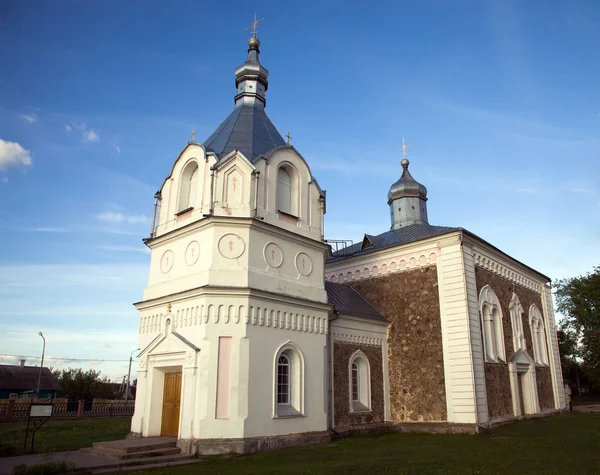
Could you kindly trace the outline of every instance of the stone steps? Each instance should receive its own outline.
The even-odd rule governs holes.
[[[117,458],[134,458],[137,454],[141,457],[146,457],[154,455],[169,455],[180,451],[177,446],[175,438],[165,437],[153,437],[146,438],[123,440],[94,443],[87,451],[95,455]]]
[[[187,464],[195,462],[193,455],[181,454],[175,438],[163,437],[154,437],[150,438],[133,439],[94,443],[91,448],[81,449],[81,451],[95,457],[101,457],[92,464],[85,467],[86,473],[100,473],[113,471],[134,470],[143,470],[158,467]]]

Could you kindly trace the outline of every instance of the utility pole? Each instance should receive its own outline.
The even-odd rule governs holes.
[[[137,348],[131,352],[129,362],[129,367],[128,371],[126,387],[125,392],[125,401],[127,402],[128,400],[130,384],[130,377],[131,367],[132,363],[133,353],[139,350],[141,348]]]
[[[38,377],[36,393],[36,398],[40,399],[39,398],[39,393],[40,389],[41,377],[44,360],[46,342],[45,338],[42,332],[37,333],[42,337],[43,341],[43,348],[40,367]]]

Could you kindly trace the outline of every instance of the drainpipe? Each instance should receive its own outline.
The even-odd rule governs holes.
[[[337,434],[334,428],[334,423],[333,419],[334,415],[333,388],[333,381],[334,373],[332,365],[333,365],[333,351],[331,326],[330,323],[338,318],[339,313],[334,311],[332,312],[333,316],[328,321],[327,345],[328,355],[328,367],[327,371],[328,379],[327,377],[328,385],[328,415],[327,419],[328,423],[328,430],[329,430]]]
[[[214,187],[215,171],[215,167],[214,165],[210,167],[211,172],[210,179],[211,180],[210,185],[210,203],[209,214],[206,216],[212,216],[214,211]]]
[[[255,193],[254,206],[253,215],[256,219],[257,215],[258,205],[259,185],[259,179],[260,171],[256,170],[253,174],[254,175]]]
[[[162,199],[160,191],[158,191],[154,196],[155,200],[154,205],[152,221],[152,225],[151,229],[150,238],[154,238],[156,233],[156,220],[161,203],[161,199]]]

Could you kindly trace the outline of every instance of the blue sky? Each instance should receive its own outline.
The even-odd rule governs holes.
[[[431,224],[463,226],[553,279],[585,273],[600,262],[600,16],[598,2],[527,1],[317,2],[256,2],[60,1],[37,2],[9,0],[0,4],[0,354],[32,356],[41,354],[40,330],[47,336],[47,353],[50,366],[91,366],[116,379],[126,374],[128,354],[137,347],[137,314],[131,303],[139,300],[148,275],[149,255],[141,240],[149,234],[153,197],[194,128],[203,141],[233,109],[234,69],[244,60],[254,8],[265,21],[260,25],[261,61],[270,71],[267,112],[283,136],[288,131],[327,194],[326,238],[355,240],[390,229],[386,193],[401,171],[397,149],[406,136],[412,175],[429,188],[428,210]],[[15,358],[0,356],[0,361],[13,362]],[[76,359],[121,360],[88,362]]]

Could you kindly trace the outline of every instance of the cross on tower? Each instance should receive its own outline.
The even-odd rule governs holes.
[[[196,134],[196,133],[195,129],[193,129],[191,135],[192,140],[193,142]]]
[[[287,145],[290,145],[290,141],[292,137],[290,134],[290,132],[288,132],[286,136],[287,138]]]
[[[402,152],[403,159],[406,159],[407,157],[406,149],[412,145],[408,144],[405,144],[404,140],[404,136],[402,139],[402,146],[396,149],[397,150],[401,150]]]
[[[255,11],[254,16],[254,21],[250,26],[246,28],[246,31],[252,29],[253,36],[256,37],[257,35],[257,28],[256,30],[257,25],[264,21],[264,17],[259,20],[257,20],[257,16]]]

